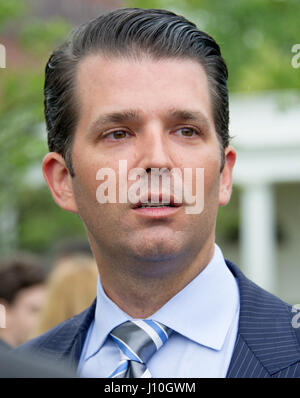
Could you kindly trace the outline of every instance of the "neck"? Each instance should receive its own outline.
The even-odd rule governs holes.
[[[138,263],[132,259],[128,259],[122,258],[122,264],[111,261],[112,259],[101,256],[95,252],[95,256],[97,261],[103,288],[107,296],[126,313],[132,317],[140,319],[149,317],[160,308],[181,290],[199,274],[203,270],[213,257],[214,251],[214,242],[208,242],[196,253],[192,254],[183,253],[169,260],[152,263],[140,261]]]

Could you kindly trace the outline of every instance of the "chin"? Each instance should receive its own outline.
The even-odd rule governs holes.
[[[179,246],[176,242],[168,240],[167,242],[162,239],[156,239],[150,242],[149,240],[142,242],[137,246],[135,248],[135,257],[143,260],[144,261],[155,262],[159,262],[170,261],[177,257],[182,252],[183,248]]]

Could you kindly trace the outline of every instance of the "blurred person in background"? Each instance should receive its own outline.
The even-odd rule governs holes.
[[[44,305],[46,273],[44,268],[39,259],[27,253],[19,253],[8,258],[0,263],[0,303],[5,309],[5,327],[0,327],[0,338],[7,344],[13,347],[17,346],[27,341],[33,329],[36,325],[40,312]]]
[[[96,291],[98,272],[95,260],[90,255],[82,254],[70,254],[64,260],[54,265],[53,269],[49,276],[46,286],[46,298],[44,307],[39,315],[39,319],[31,337],[35,337],[42,334],[62,322],[78,314],[91,305],[96,296]]]

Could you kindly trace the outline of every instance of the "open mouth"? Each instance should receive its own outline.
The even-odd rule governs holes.
[[[155,197],[156,200],[151,200],[151,195],[148,196],[148,198],[143,197],[140,201],[132,206],[132,209],[137,211],[137,212],[146,216],[155,217],[166,217],[174,213],[183,204],[175,202],[174,198],[172,195],[168,201],[162,201],[162,194],[160,194]]]
[[[175,202],[173,197],[167,202],[163,202],[160,197],[159,200],[160,201],[152,201],[148,200],[147,203],[145,200],[141,201],[131,207],[134,209],[143,208],[153,208],[172,207],[177,207],[181,206],[181,203],[177,203]]]
[[[139,203],[133,208],[154,208],[171,207],[179,207],[180,205],[181,204],[164,203]]]

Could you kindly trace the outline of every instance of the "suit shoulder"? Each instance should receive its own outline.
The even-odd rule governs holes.
[[[274,311],[283,311],[286,315],[286,311],[291,312],[293,307],[292,305],[284,301],[278,297],[259,286],[251,280],[246,277],[237,265],[226,259],[226,263],[228,267],[238,282],[241,297],[241,301],[244,302],[245,306],[249,312],[254,306],[256,311],[258,306],[260,307],[262,311],[268,309],[274,313]]]
[[[294,307],[276,296],[260,287],[250,280],[240,271],[236,265],[226,260],[227,265],[230,270],[238,282],[240,297],[239,334],[243,339],[247,346],[256,356],[268,371],[270,375],[280,375],[277,377],[284,377],[283,374],[297,374],[300,370],[299,366],[300,360],[300,315]]]
[[[91,311],[91,306],[85,310],[79,314],[72,317],[57,325],[41,335],[36,337],[21,345],[16,348],[17,351],[36,351],[47,354],[48,352],[50,353],[54,351],[64,351],[68,343],[70,343],[76,336],[80,330],[84,326],[90,326],[84,323],[87,316]]]

